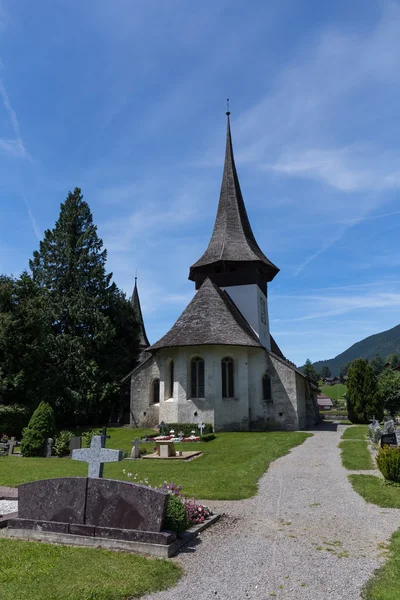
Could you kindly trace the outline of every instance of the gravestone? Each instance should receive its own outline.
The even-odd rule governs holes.
[[[395,433],[394,432],[392,433],[382,434],[381,439],[381,447],[385,446],[386,445],[397,445],[397,438]]]
[[[394,430],[395,424],[393,420],[389,420],[384,422],[384,434],[387,434],[394,433]]]
[[[71,455],[73,451],[74,450],[81,449],[82,445],[82,438],[80,437],[73,437],[71,440],[69,447],[70,451]]]
[[[199,425],[198,426],[200,433],[201,437],[203,435],[203,431],[205,427],[205,425],[206,424],[202,423]]]
[[[46,442],[45,453],[45,458],[50,458],[52,455],[52,450],[54,443],[54,439],[52,438],[47,438]]]
[[[140,458],[140,442],[138,438],[136,438],[131,442],[133,445],[131,453],[131,458],[137,459]]]
[[[398,445],[400,446],[400,427],[397,427],[395,431],[396,436],[397,444]]]
[[[105,435],[93,436],[92,439],[90,448],[79,449],[72,452],[72,459],[89,463],[88,476],[90,478],[101,478],[103,474],[104,463],[109,462],[117,462],[122,460],[123,456],[123,452],[120,450],[104,449]]]
[[[168,500],[168,493],[130,482],[96,478],[72,477],[43,480],[19,485],[19,496],[18,517],[9,520],[8,527],[12,529],[23,529],[97,537],[103,537],[166,544],[176,539],[176,534],[162,531]]]

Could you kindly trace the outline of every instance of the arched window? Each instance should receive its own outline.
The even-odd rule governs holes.
[[[157,405],[160,401],[160,381],[158,378],[153,380],[152,385],[152,403]]]
[[[196,357],[191,360],[191,398],[204,398],[204,361],[201,357]]]
[[[234,398],[234,363],[233,359],[229,357],[224,357],[221,362],[222,388],[222,398]]]
[[[169,365],[169,369],[168,394],[168,398],[172,398],[173,397],[174,385],[174,362],[175,361],[171,360]]]
[[[263,400],[272,400],[271,377],[266,373],[263,376],[262,380],[263,392]]]

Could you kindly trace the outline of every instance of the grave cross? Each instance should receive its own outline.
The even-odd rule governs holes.
[[[102,440],[102,447],[104,448],[106,444],[106,440],[109,439],[111,438],[109,437],[111,436],[107,435],[107,428],[105,427],[103,427],[101,436]]]
[[[17,444],[15,437],[11,437],[11,438],[8,443],[8,453],[10,457],[13,454],[14,448]]]
[[[90,448],[78,449],[73,450],[72,455],[72,459],[89,463],[88,476],[90,478],[101,478],[103,475],[103,471],[104,463],[109,462],[117,462],[122,460],[123,454],[122,450],[105,449],[103,436],[93,436],[92,439]]]
[[[158,426],[158,427],[160,430],[161,435],[165,435],[164,434],[165,429],[169,426],[163,421],[161,421],[161,422]]]
[[[198,425],[198,427],[200,431],[200,434],[202,437],[203,433],[203,429],[205,428],[205,424],[204,423],[200,423],[202,424]]]

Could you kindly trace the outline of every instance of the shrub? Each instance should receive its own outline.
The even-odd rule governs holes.
[[[66,430],[62,430],[64,431],[60,431],[56,438],[54,446],[54,451],[55,455],[59,457],[66,456],[70,454],[70,443],[73,437],[73,432]]]
[[[165,519],[164,522],[164,528],[174,532],[179,533],[185,531],[189,526],[189,524],[186,511],[185,506],[181,499],[175,495],[169,495]]]
[[[29,422],[28,426],[24,429],[21,444],[21,451],[22,455],[28,457],[39,456],[43,456],[44,454],[46,439],[53,436],[55,431],[55,423],[53,410],[49,404],[45,402],[41,402],[33,414]]]
[[[400,448],[391,448],[387,446],[379,449],[377,457],[377,464],[379,469],[386,480],[396,482],[400,482]]]
[[[169,423],[167,431],[164,433],[169,433],[170,430],[174,430],[176,437],[179,432],[183,432],[184,436],[187,437],[191,435],[193,429],[198,435],[199,433],[198,423]],[[203,434],[213,433],[213,428],[211,424],[206,424],[203,430]]]
[[[90,447],[92,439],[93,436],[97,436],[102,434],[102,430],[97,429],[93,429],[87,431],[82,434],[82,437],[85,443],[86,447]]]
[[[213,440],[216,439],[217,436],[213,433],[207,433],[209,434],[205,434],[201,436],[200,435],[200,440],[204,442],[208,442]]]
[[[12,404],[10,405],[0,405],[0,432],[6,433],[9,437],[13,436],[20,439],[22,434],[23,429],[27,426],[30,416],[30,412],[24,405]]]

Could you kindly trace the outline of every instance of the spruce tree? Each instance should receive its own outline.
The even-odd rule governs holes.
[[[76,188],[61,205],[60,216],[53,229],[45,232],[44,238],[30,263],[33,280],[43,290],[51,331],[46,343],[47,363],[42,375],[46,394],[44,398],[55,408],[60,423],[72,422],[95,421],[103,416],[117,399],[120,379],[135,363],[138,351],[137,326],[133,309],[112,281],[112,274],[106,274],[107,253],[97,233],[89,206],[83,199],[80,188]]]
[[[377,392],[377,381],[371,366],[367,364],[365,360],[361,359],[356,359],[351,365],[348,372],[347,387],[347,404],[349,420],[353,423],[367,423],[374,416],[378,419],[383,418],[383,404]]]
[[[310,359],[307,359],[302,369],[303,374],[308,377],[317,385],[318,385],[319,380],[319,376],[311,362]]]

